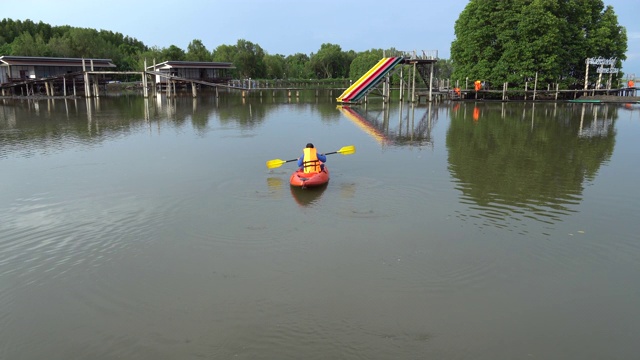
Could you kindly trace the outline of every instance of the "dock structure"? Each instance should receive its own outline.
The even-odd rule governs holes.
[[[383,55],[383,58],[342,93],[336,100],[342,104],[357,104],[368,101],[368,94],[379,95],[383,98],[384,102],[388,102],[390,98],[391,83],[390,78],[396,71],[400,70],[400,98],[404,100],[405,83],[404,68],[408,67],[410,81],[406,82],[406,90],[410,95],[411,102],[416,100],[416,78],[420,77],[423,82],[428,85],[429,95],[429,101],[431,101],[433,82],[434,66],[438,59],[437,50],[423,50],[420,52],[397,52],[389,56]],[[381,91],[379,85],[383,86]]]
[[[83,86],[85,94],[94,91],[98,88],[99,83],[104,83],[110,79],[96,76],[101,71],[110,70],[117,66],[109,59],[60,58],[44,57],[13,56],[0,56],[0,95],[5,96],[15,95],[26,96],[33,96],[37,95],[56,96],[56,89],[60,90],[63,96],[67,96],[72,91],[75,96],[77,86]]]
[[[106,90],[106,85],[125,76],[139,78],[144,97],[155,96],[164,91],[166,97],[176,97],[179,90],[190,92],[194,98],[200,88],[213,88],[218,98],[220,89],[233,90],[242,94],[243,98],[255,92],[262,98],[263,92],[270,93],[275,97],[277,92],[284,92],[288,98],[299,97],[301,90],[316,90],[317,97],[320,89],[328,89],[318,83],[315,88],[312,83],[300,84],[284,80],[233,80],[230,74],[234,68],[233,63],[211,62],[167,61],[149,66],[145,59],[143,71],[115,71],[116,65],[109,59],[79,58],[58,58],[15,56],[0,56],[0,96],[50,97],[69,96],[99,97],[101,89]],[[526,82],[523,89],[512,87],[505,83],[498,87],[476,80],[465,79],[464,87],[456,80],[454,86],[450,80],[435,78],[434,67],[438,60],[438,50],[399,51],[386,56],[354,84],[346,79],[335,81],[340,84],[329,87],[329,96],[333,96],[333,91],[344,93],[336,99],[339,103],[347,105],[366,103],[369,96],[380,96],[386,104],[391,98],[391,76],[399,70],[399,93],[400,101],[417,102],[472,100],[530,101],[545,100],[575,100],[583,96],[636,96],[638,88],[636,75],[627,75],[627,81],[617,88],[611,88],[611,80],[593,89],[583,89],[581,85],[573,89],[559,89],[559,84],[547,84],[546,89],[539,86],[537,79],[531,83]]]
[[[117,71],[113,69],[117,66],[110,59],[58,58],[17,56],[0,56],[0,96],[23,96],[32,97],[39,96],[56,97],[79,96],[80,92],[85,97],[100,97],[100,88],[116,79],[125,76],[139,77],[144,97],[149,97],[149,80],[153,85],[152,90],[155,97],[159,91],[166,90],[168,96],[175,96],[176,84],[182,87],[191,86],[193,96],[197,95],[197,87],[202,86],[219,87],[235,88],[224,84],[231,79],[229,71],[236,68],[230,63],[170,61],[148,67],[145,59],[144,71]]]

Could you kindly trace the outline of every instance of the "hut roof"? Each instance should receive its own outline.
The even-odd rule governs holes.
[[[85,66],[90,67],[92,62],[94,67],[105,68],[115,68],[116,66],[111,59],[79,58],[69,58],[47,57],[16,56],[0,56],[0,66],[65,66],[82,67],[83,59],[85,63]]]
[[[182,68],[217,69],[235,69],[232,63],[224,62],[214,62],[192,61],[166,61],[155,65],[155,70],[161,70]],[[149,70],[154,70],[154,65],[146,67]]]

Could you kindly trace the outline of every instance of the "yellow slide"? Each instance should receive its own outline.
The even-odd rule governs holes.
[[[338,102],[342,102],[342,100],[346,97],[355,89],[362,83],[368,79],[378,68],[385,64],[385,62],[390,58],[383,58],[374,66],[358,80],[342,93],[342,95],[336,99]]]

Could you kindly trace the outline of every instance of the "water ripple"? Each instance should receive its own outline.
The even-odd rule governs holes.
[[[117,194],[117,201],[112,198],[114,194],[92,195],[66,200],[57,199],[52,195],[40,195],[29,198],[16,199],[2,214],[0,232],[0,275],[17,274],[22,278],[42,281],[44,279],[30,276],[35,273],[47,273],[51,276],[60,276],[73,267],[80,266],[90,267],[97,266],[108,261],[121,251],[132,246],[140,246],[145,242],[152,241],[155,230],[170,217],[168,213],[175,210],[174,204],[165,202],[164,208],[153,204],[155,199],[138,194]]]

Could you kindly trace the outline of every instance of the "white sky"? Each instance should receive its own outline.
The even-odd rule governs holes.
[[[439,58],[450,58],[450,43],[454,38],[454,23],[466,5],[467,0],[411,0],[376,2],[369,0],[197,0],[170,1],[114,0],[106,2],[98,2],[83,0],[22,0],[18,1],[4,1],[0,8],[0,18],[39,21],[55,26],[65,25],[108,30],[138,39],[148,46],[166,47],[175,45],[186,51],[188,43],[197,38],[211,51],[220,45],[235,45],[240,38],[261,46],[269,54],[291,55],[297,53],[311,54],[317,52],[323,43],[339,44],[343,51],[353,50],[357,52],[378,48],[394,48],[405,51],[438,50]],[[640,75],[640,13],[638,0],[604,0],[605,5],[613,5],[619,23],[628,29],[628,59],[623,65],[624,73]]]

